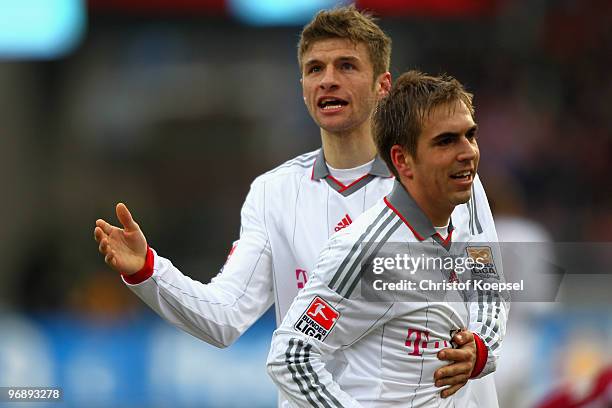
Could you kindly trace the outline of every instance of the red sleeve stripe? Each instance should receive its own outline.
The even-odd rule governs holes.
[[[144,266],[139,271],[135,273],[130,275],[123,273],[121,274],[125,282],[132,285],[139,284],[143,282],[151,277],[153,273],[154,260],[154,256],[153,252],[150,247],[147,246],[147,252]]]

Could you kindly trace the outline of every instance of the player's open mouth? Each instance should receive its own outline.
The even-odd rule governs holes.
[[[318,107],[324,111],[332,111],[340,109],[344,106],[348,105],[348,102],[344,100],[339,98],[324,97],[319,99],[318,104],[317,102]]]
[[[453,179],[462,182],[467,182],[471,181],[472,177],[472,171],[468,170],[460,172],[456,173],[455,173],[450,176]]]

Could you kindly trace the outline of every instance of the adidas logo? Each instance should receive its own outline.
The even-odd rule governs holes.
[[[348,226],[353,222],[348,214],[345,214],[345,216],[337,225],[334,229],[335,232],[337,232],[344,228]]]

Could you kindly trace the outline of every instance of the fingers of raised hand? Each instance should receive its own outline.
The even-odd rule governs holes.
[[[113,226],[105,221],[101,219],[97,219],[99,220],[96,220],[96,227],[99,227],[106,235],[110,235],[113,229]]]
[[[108,236],[108,235],[104,233],[102,229],[100,227],[96,226],[94,229],[94,238],[96,242],[101,243],[102,240],[109,237]]]
[[[138,224],[134,220],[126,205],[122,203],[118,203],[116,207],[116,213],[117,217],[127,232],[128,231],[133,231],[139,229]]]
[[[105,255],[110,252],[110,248],[108,240],[108,238],[104,237],[99,241],[99,246],[98,248],[100,253],[104,254]]]
[[[114,257],[114,253],[111,251],[105,255],[105,263],[109,265],[110,266],[115,266],[116,264],[116,258]]]

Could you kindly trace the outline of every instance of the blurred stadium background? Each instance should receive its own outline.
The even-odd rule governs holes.
[[[263,368],[275,318],[269,313],[229,350],[218,350],[175,329],[147,311],[100,259],[92,233],[95,218],[114,219],[114,204],[121,200],[129,205],[153,247],[192,277],[206,282],[217,273],[238,231],[240,207],[252,178],[292,157],[320,146],[319,134],[302,103],[295,47],[301,27],[318,9],[335,5],[329,0],[89,0],[0,0],[0,102],[2,122],[0,173],[2,184],[0,247],[0,386],[62,386],[65,393],[63,406],[162,407],[267,407],[275,405],[276,393]],[[509,241],[612,242],[612,198],[610,176],[612,153],[612,57],[612,2],[605,0],[362,0],[356,5],[373,10],[393,40],[392,75],[412,68],[455,75],[474,92],[482,155],[480,175],[488,191],[501,238]],[[570,295],[561,303],[515,305],[497,378],[501,407],[570,407],[569,401],[588,398],[591,393],[612,395],[612,288],[607,270],[577,278],[567,289]]]

